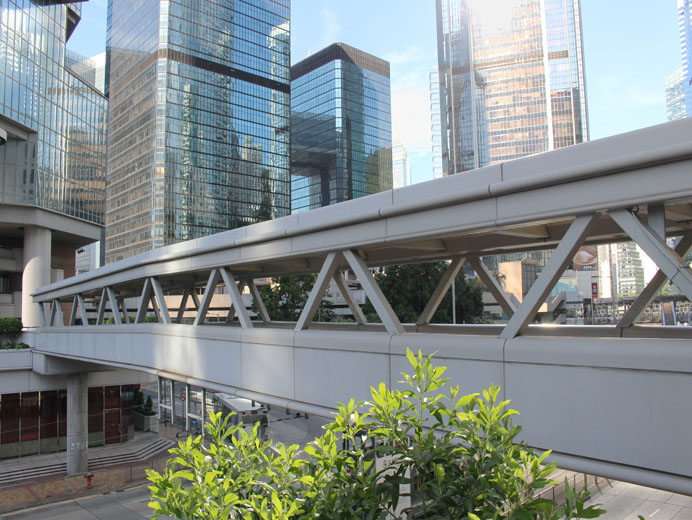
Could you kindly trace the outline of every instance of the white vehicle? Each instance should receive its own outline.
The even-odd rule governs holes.
[[[259,423],[259,438],[263,441],[269,440],[269,409],[264,405],[251,400],[224,393],[215,393],[213,397],[214,409],[215,412],[222,412],[222,418],[232,412],[236,412],[229,421],[229,424],[235,425],[239,424],[249,432],[255,425],[255,423]]]

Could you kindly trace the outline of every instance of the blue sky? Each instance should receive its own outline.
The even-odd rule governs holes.
[[[412,160],[412,181],[417,182],[431,179],[430,129],[428,73],[436,64],[436,32],[433,0],[293,0],[291,34],[292,61],[297,62],[333,42],[341,41],[387,60],[391,62],[392,116],[394,131],[398,132]],[[681,66],[676,6],[676,0],[582,0],[582,18],[588,107],[592,140],[665,122],[664,77]],[[105,45],[106,0],[91,0],[83,5],[83,17],[68,46],[86,56],[103,52]]]

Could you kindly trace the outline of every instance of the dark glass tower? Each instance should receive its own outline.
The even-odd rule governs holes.
[[[291,189],[292,211],[297,212],[337,203],[392,188],[392,173],[390,83],[390,68],[388,62],[344,44],[335,43],[291,67]]]
[[[154,248],[282,216],[290,213],[289,140],[289,0],[109,0],[107,49],[108,57],[108,88],[110,93],[108,183],[106,213],[106,259],[108,263]]]
[[[451,174],[579,143],[588,140],[588,129],[579,0],[508,0],[499,4],[484,0],[436,0],[443,160],[444,175]]]

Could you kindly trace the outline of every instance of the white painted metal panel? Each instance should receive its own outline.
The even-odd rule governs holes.
[[[351,398],[358,400],[366,400],[370,398],[370,386],[378,386],[380,382],[389,380],[389,355],[359,351],[349,351],[297,348],[295,356],[296,400],[328,407],[335,407],[338,402],[347,402]]]

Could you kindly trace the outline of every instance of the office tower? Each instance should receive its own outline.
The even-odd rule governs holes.
[[[75,249],[100,238],[105,194],[106,132],[107,99],[67,66],[66,43],[80,18],[81,5],[49,1],[11,0],[0,3],[0,163],[2,178],[2,213],[0,291],[3,295],[0,305],[0,316],[21,317],[25,326],[34,328],[40,324],[39,310],[29,296],[34,289],[75,273]]]
[[[685,112],[687,117],[692,117],[692,0],[678,0],[677,6],[678,8],[678,15],[683,75],[685,106]]]
[[[445,170],[443,165],[441,123],[440,93],[439,80],[439,70],[433,69],[429,74],[430,96],[431,128],[432,153],[433,171],[433,178],[438,178],[442,177]]]
[[[411,184],[411,171],[405,145],[399,143],[394,145],[392,148],[392,164],[393,188],[400,188]]]
[[[686,118],[685,105],[685,84],[683,70],[684,69],[680,68],[665,78],[666,115],[668,121]]]
[[[335,43],[299,62],[291,67],[291,147],[292,211],[297,212],[329,205],[392,188],[392,153],[390,91],[390,68],[388,62],[342,43]]]
[[[106,210],[106,262],[111,262],[158,247],[290,214],[289,137],[290,56],[289,39],[289,0],[234,1],[210,0],[110,0],[108,5],[107,86],[110,97],[108,157],[108,188]]]
[[[70,49],[66,49],[65,58],[65,65],[71,72],[79,77],[90,86],[103,94],[105,91],[105,74],[106,56],[105,51],[99,54],[91,57],[84,56]]]
[[[638,295],[645,286],[644,270],[641,257],[642,253],[634,242],[623,242],[621,243],[598,246],[599,295],[602,298],[631,297]]]
[[[578,143],[588,140],[588,133],[579,0],[507,0],[501,3],[484,0],[436,0],[438,41],[438,59],[440,88],[442,152],[447,159],[445,174],[452,174]]]

